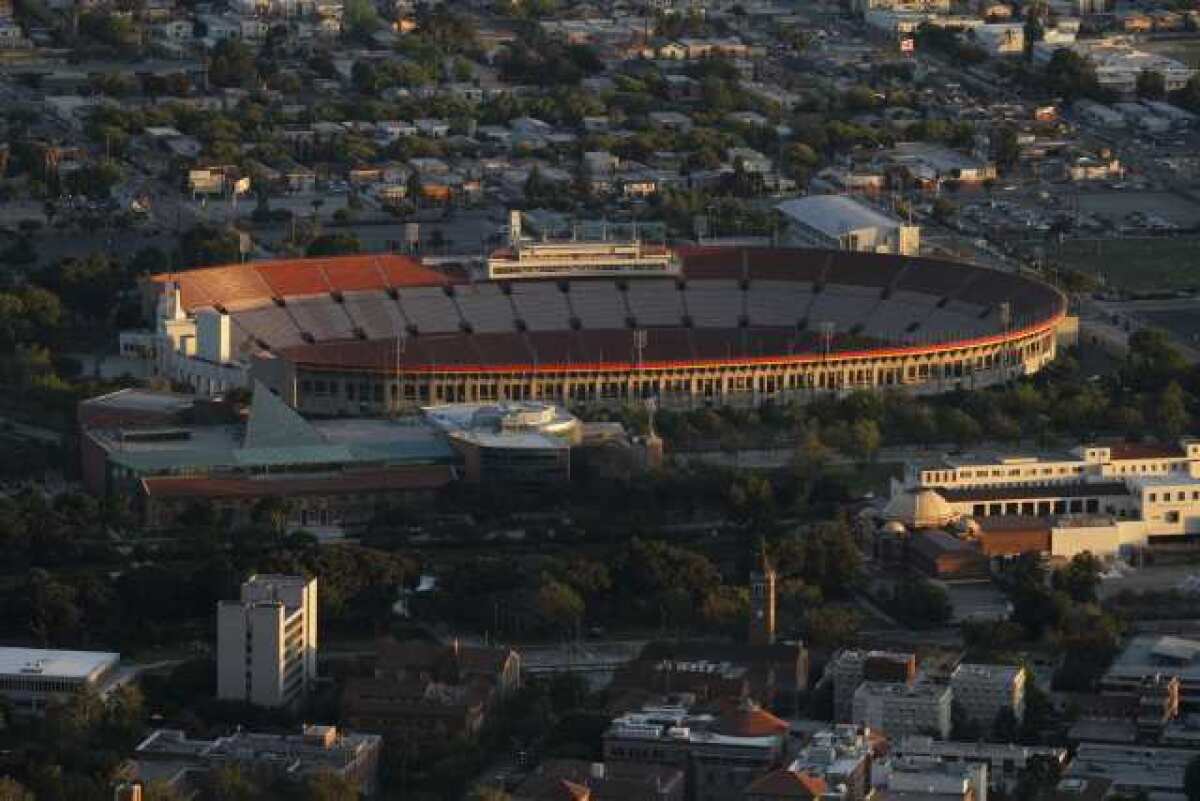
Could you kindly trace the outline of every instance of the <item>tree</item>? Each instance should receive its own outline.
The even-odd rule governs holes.
[[[180,240],[180,249],[183,262],[188,266],[202,266],[233,263],[238,261],[240,256],[240,247],[238,237],[232,230],[220,229],[209,225],[199,224],[185,231]]]
[[[349,34],[357,37],[368,36],[376,32],[382,24],[374,4],[371,0],[347,0],[344,5],[343,17],[345,30]]]
[[[229,38],[221,40],[214,48],[209,68],[209,77],[213,84],[222,87],[250,87],[258,81],[258,73],[254,55],[248,46],[239,40]]]
[[[1155,418],[1159,428],[1164,437],[1171,438],[1176,438],[1186,430],[1190,421],[1190,416],[1187,409],[1185,392],[1177,381],[1172,380],[1160,393],[1155,410]]]
[[[585,610],[583,599],[569,586],[548,576],[543,576],[543,580],[535,599],[535,607],[541,616],[568,634],[573,628],[577,628]]]
[[[877,453],[882,443],[882,436],[877,421],[870,419],[862,418],[855,421],[850,428],[850,442],[855,456],[864,462],[872,461]]]
[[[1138,96],[1152,100],[1163,100],[1166,95],[1166,84],[1164,75],[1159,71],[1144,69],[1137,75],[1136,88]]]
[[[310,243],[306,249],[306,255],[311,257],[316,256],[329,256],[359,253],[361,245],[357,237],[353,233],[339,232],[320,235]]]
[[[1055,589],[1063,591],[1077,603],[1093,603],[1097,600],[1096,591],[1100,584],[1101,563],[1098,558],[1088,551],[1075,556],[1066,567],[1056,570],[1052,577],[1052,583]]]
[[[359,796],[357,787],[347,778],[331,770],[322,770],[310,776],[306,782],[302,796],[303,801],[358,801]]]
[[[475,784],[466,795],[466,801],[512,801],[512,796],[500,788],[482,784]]]
[[[954,609],[944,588],[927,580],[918,579],[902,581],[893,589],[888,609],[912,626],[931,626],[943,624],[950,620]]]
[[[1014,126],[1005,125],[999,127],[992,142],[993,157],[997,165],[1002,171],[1007,173],[1018,161],[1020,156],[1020,147],[1018,135]]]
[[[0,779],[0,801],[35,801],[34,795],[23,785],[10,777],[6,776]]]
[[[233,765],[219,767],[209,772],[205,778],[206,792],[205,796],[212,801],[254,801],[262,795],[250,777],[243,773],[241,769]]]

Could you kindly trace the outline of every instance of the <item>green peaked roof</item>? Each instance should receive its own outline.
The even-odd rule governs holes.
[[[243,448],[252,449],[326,445],[326,439],[298,413],[257,380],[254,385],[252,401],[243,444]]]

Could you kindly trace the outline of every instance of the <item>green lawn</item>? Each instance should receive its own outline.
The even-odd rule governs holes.
[[[1200,288],[1200,238],[1150,238],[1140,239],[1069,240],[1063,243],[1059,254],[1058,248],[1051,248],[1048,256],[1058,258],[1066,266],[1091,274],[1100,273],[1111,287],[1136,291],[1167,290]]]

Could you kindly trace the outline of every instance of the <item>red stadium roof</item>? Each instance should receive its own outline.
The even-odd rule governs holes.
[[[271,298],[322,294],[331,292],[443,284],[448,280],[443,275],[425,267],[410,257],[391,254],[361,255],[313,259],[272,260],[217,267],[201,268],[152,276],[156,283],[176,282],[180,283],[183,305],[188,311],[201,306],[219,305],[226,306],[251,305],[256,301],[265,302]]]

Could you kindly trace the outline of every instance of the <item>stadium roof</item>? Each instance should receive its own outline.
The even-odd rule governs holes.
[[[832,237],[839,237],[851,231],[871,227],[896,228],[904,225],[903,221],[879,211],[851,197],[840,195],[811,195],[782,202],[776,205],[776,209],[786,216]]]
[[[206,306],[234,307],[276,297],[296,297],[349,291],[443,284],[447,282],[446,277],[409,257],[392,254],[380,254],[317,258],[270,260],[166,273],[153,276],[151,280],[161,284],[175,282],[179,284],[183,306],[188,310]]]

